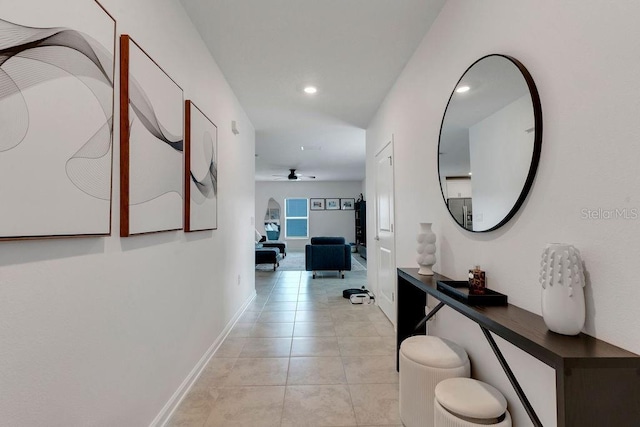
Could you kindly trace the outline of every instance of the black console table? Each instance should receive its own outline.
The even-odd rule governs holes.
[[[543,426],[489,332],[496,334],[554,369],[556,374],[557,427],[616,426],[640,427],[640,356],[585,334],[573,337],[565,336],[548,331],[542,317],[513,305],[485,307],[467,305],[436,289],[437,281],[452,280],[436,273],[432,276],[422,276],[417,274],[418,269],[398,268],[397,314],[397,352],[403,339],[414,335],[426,333],[426,321],[445,304],[475,322],[479,325],[534,425]],[[425,317],[425,303],[427,294],[439,300],[440,304]]]

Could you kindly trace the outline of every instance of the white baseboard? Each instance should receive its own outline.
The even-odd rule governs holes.
[[[149,427],[164,427],[170,419],[174,412],[197,380],[209,361],[224,341],[229,333],[246,309],[256,296],[255,290],[250,297],[236,313],[226,326],[222,332],[208,349],[171,397],[159,413],[151,423]]]

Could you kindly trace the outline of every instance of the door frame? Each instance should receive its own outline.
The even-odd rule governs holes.
[[[392,213],[393,217],[392,224],[392,239],[391,239],[393,258],[393,270],[397,269],[396,244],[396,199],[395,195],[396,191],[395,156],[395,149],[394,134],[392,133],[390,138],[374,155],[374,164],[377,164],[376,159],[389,145],[391,149],[393,185],[391,191],[391,196],[393,199]],[[375,213],[375,234],[374,239],[376,247],[375,250],[376,253],[375,258],[376,262],[375,269],[375,278],[376,294],[380,289],[380,279],[379,275],[380,261],[378,254],[379,250],[379,236],[378,199],[377,168],[374,168],[374,191]],[[395,318],[390,320],[395,330],[397,327],[397,274],[392,271],[393,283],[393,301]]]

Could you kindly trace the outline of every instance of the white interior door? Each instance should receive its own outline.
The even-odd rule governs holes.
[[[396,286],[394,221],[394,201],[393,142],[391,141],[375,156],[376,168],[376,234],[375,239],[376,243],[377,297],[378,305],[395,326],[396,322],[396,308],[395,304]]]

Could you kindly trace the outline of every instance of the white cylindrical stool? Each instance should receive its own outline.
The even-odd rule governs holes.
[[[433,336],[425,336],[421,335],[408,338],[403,341],[400,348],[399,363],[400,370],[399,375],[400,386],[399,401],[400,418],[406,427],[419,427],[432,426],[434,415],[433,409],[434,391],[437,384],[444,379],[456,377],[470,377],[470,363],[466,351],[458,345],[448,340]]]
[[[505,398],[499,390],[492,386],[483,382],[468,378],[451,378],[441,382],[435,387],[434,410],[434,427],[480,427],[488,425],[496,427],[512,427],[511,416],[507,410],[507,403]]]

